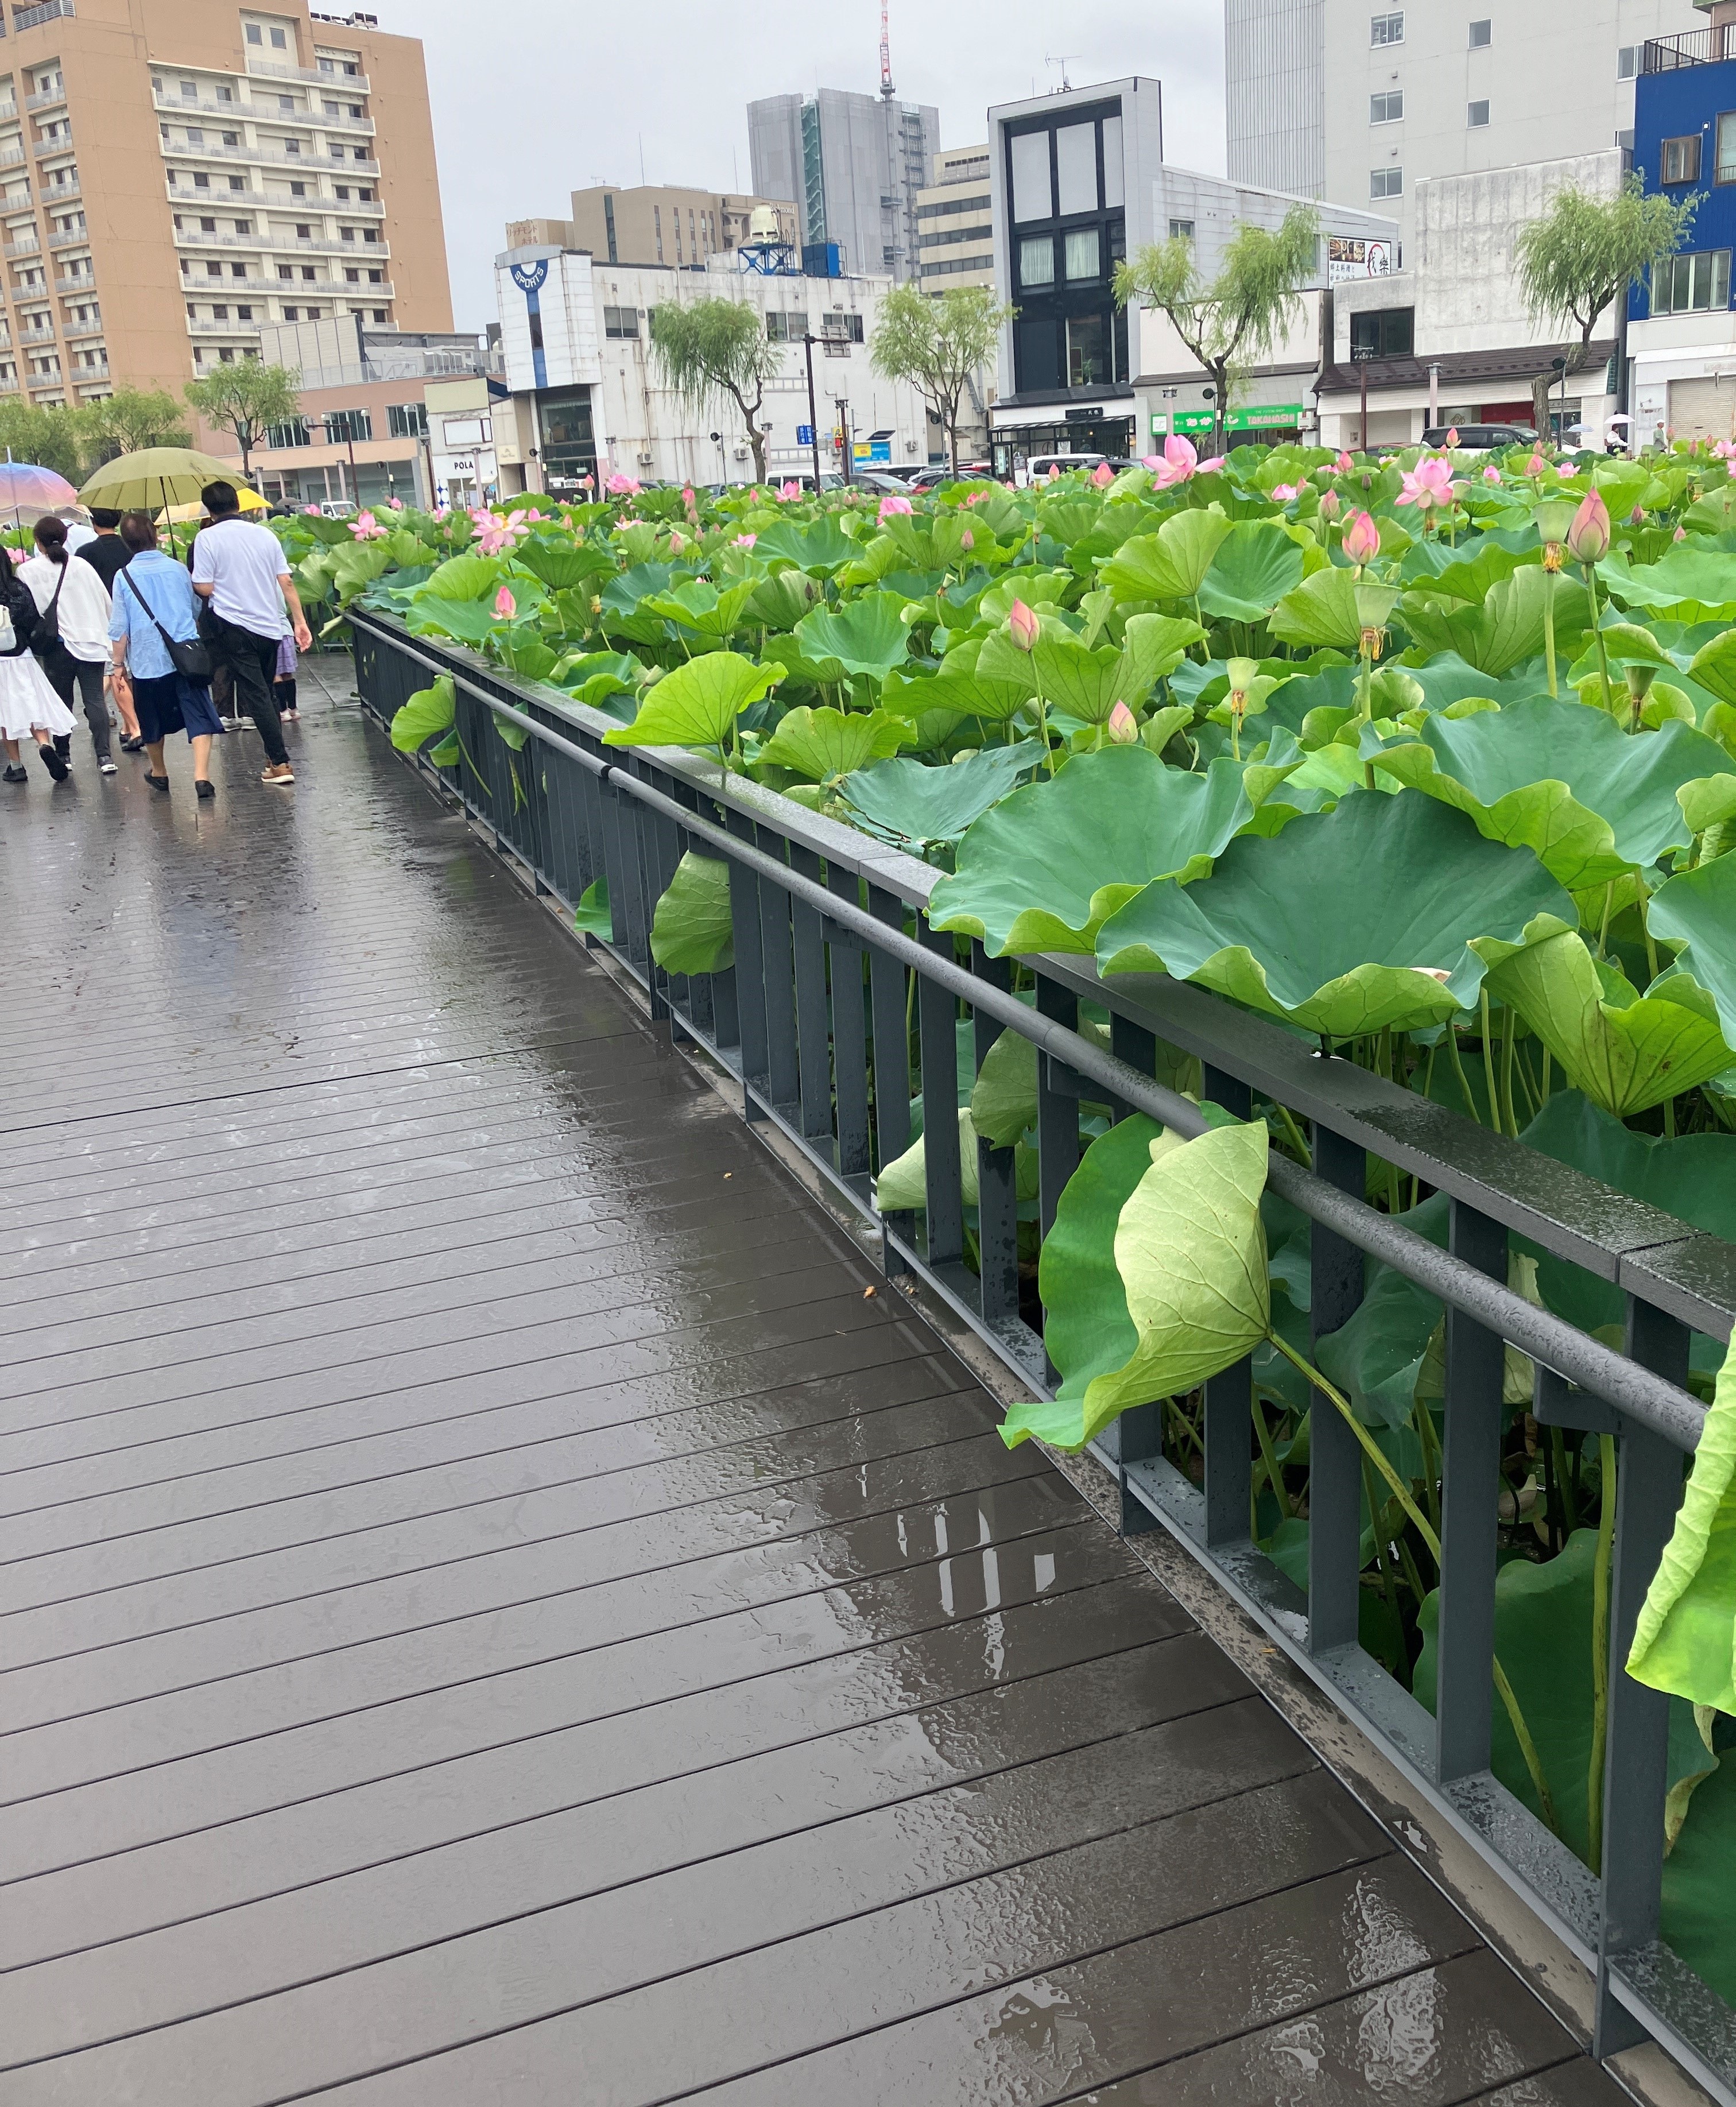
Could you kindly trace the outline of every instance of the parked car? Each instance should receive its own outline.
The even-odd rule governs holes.
[[[931,490],[957,482],[976,480],[993,476],[992,464],[985,461],[961,461],[956,474],[949,465],[944,464],[931,464],[911,471],[908,479],[912,489]]]
[[[884,468],[857,469],[852,479],[857,487],[884,494],[908,496],[914,487],[899,476],[887,472]]]
[[[1052,471],[1063,474],[1076,469],[1091,470],[1104,462],[1107,457],[1097,452],[1067,454],[1047,454],[1032,456],[1025,469],[1017,472],[1017,480],[1022,483],[1046,479]]]
[[[348,501],[326,501],[321,502],[319,509],[322,516],[332,519],[346,519],[357,515],[358,509],[355,503]]]
[[[1467,424],[1456,427],[1441,426],[1424,429],[1423,443],[1434,447],[1447,445],[1449,430],[1456,429],[1460,452],[1488,452],[1519,445],[1535,445],[1538,434],[1531,428],[1509,424]]]

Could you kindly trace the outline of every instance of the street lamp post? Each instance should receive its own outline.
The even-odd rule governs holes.
[[[1369,446],[1368,427],[1367,374],[1368,363],[1374,355],[1373,346],[1352,344],[1350,358],[1358,366],[1360,389],[1360,430],[1359,451],[1366,455]]]
[[[810,429],[814,491],[817,496],[821,491],[821,463],[819,442],[814,372],[813,348],[816,340],[810,331],[804,335],[808,399],[810,411]]]

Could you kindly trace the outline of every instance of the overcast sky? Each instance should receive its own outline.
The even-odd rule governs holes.
[[[456,326],[477,330],[495,317],[491,267],[509,218],[567,216],[568,192],[595,182],[637,183],[642,150],[645,180],[745,193],[751,186],[744,107],[754,97],[826,87],[872,92],[878,88],[878,5],[862,0],[659,0],[649,6],[567,0],[373,0],[382,29],[422,38],[427,56]],[[1167,159],[1212,172],[1223,168],[1222,0],[895,0],[890,31],[894,76],[900,97],[938,104],[943,145],[969,145],[985,137],[985,108],[1058,84],[1062,56],[1074,87],[1134,73],[1163,81]]]

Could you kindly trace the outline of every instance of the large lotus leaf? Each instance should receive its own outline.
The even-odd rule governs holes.
[[[819,580],[800,569],[787,568],[758,581],[745,612],[747,622],[774,630],[788,630],[823,599],[824,588]]]
[[[1488,964],[1577,919],[1571,899],[1528,851],[1488,843],[1464,817],[1413,793],[1388,797],[1348,795],[1330,813],[1299,815],[1272,840],[1247,835],[1228,845],[1210,875],[1187,886],[1168,878],[1149,886],[1103,925],[1097,946],[1101,971],[1166,971],[1333,1039],[1438,1023],[1474,1004]]]
[[[1005,623],[1016,600],[1034,609],[1057,604],[1078,582],[1070,573],[1019,567],[984,592],[979,602],[979,618],[994,624]]]
[[[442,675],[428,688],[414,693],[401,705],[390,722],[390,739],[395,748],[404,752],[416,752],[432,735],[448,730],[455,722],[455,701],[454,682],[451,676]]]
[[[788,561],[802,571],[825,577],[861,555],[858,545],[843,532],[834,517],[830,515],[807,523],[783,519],[758,533],[754,553],[764,561]]]
[[[1260,1203],[1267,1171],[1267,1137],[1263,1125],[1218,1126],[1190,1142],[1130,1119],[1094,1144],[1068,1188],[1070,1193],[1097,1150],[1127,1127],[1145,1130],[1148,1161],[1116,1216],[1111,1255],[1121,1290],[1121,1310],[1102,1266],[1103,1205],[1134,1165],[1128,1142],[1107,1155],[1081,1197],[1077,1220],[1056,1265],[1048,1261],[1061,1219],[1046,1241],[1039,1278],[1045,1305],[1055,1311],[1076,1299],[1082,1308],[1069,1310],[1070,1331],[1088,1310],[1097,1336],[1085,1341],[1052,1340],[1050,1350],[1065,1380],[1053,1402],[1015,1404],[1001,1429],[1010,1447],[1034,1435],[1061,1449],[1079,1450],[1124,1409],[1187,1391],[1250,1352],[1270,1328],[1270,1294]]]
[[[1736,617],[1736,568],[1725,552],[1697,547],[1691,542],[1674,546],[1657,564],[1628,568],[1613,559],[1599,567],[1599,573],[1626,605],[1643,607],[1688,623]]]
[[[1010,1147],[1037,1122],[1038,1106],[1038,1051],[1035,1043],[1016,1031],[1007,1030],[992,1044],[975,1078],[968,1101],[971,1122],[978,1135],[994,1147]],[[1106,1053],[1111,1045],[1109,1027],[1083,1019],[1077,1029]]]
[[[1022,741],[1012,746],[985,749],[948,765],[931,766],[906,756],[890,759],[846,779],[840,792],[861,826],[880,838],[913,850],[957,842],[978,818],[1015,786],[1020,776],[1041,760],[1043,749],[1037,741]]]
[[[1562,884],[1577,892],[1653,863],[1692,837],[1677,793],[1686,784],[1717,775],[1736,787],[1736,766],[1716,741],[1677,721],[1644,737],[1629,736],[1608,713],[1582,704],[1542,698],[1460,718],[1431,715],[1411,743],[1389,746],[1373,757],[1375,768],[1465,812],[1488,839],[1531,848]]]
[[[1544,674],[1518,672],[1498,680],[1469,663],[1453,651],[1429,657],[1420,664],[1402,661],[1402,671],[1423,690],[1422,707],[1431,711],[1442,710],[1468,699],[1489,699],[1505,708],[1511,703],[1547,691]]]
[[[861,673],[879,680],[908,656],[909,631],[901,616],[905,602],[896,594],[875,593],[838,607],[817,608],[797,623],[794,632],[807,659],[841,669],[827,675],[829,680]]]
[[[1100,567],[1101,579],[1118,600],[1192,600],[1199,591],[1222,541],[1231,532],[1231,522],[1220,512],[1190,509],[1171,516],[1155,534],[1137,536],[1124,542],[1115,557]]]
[[[1003,689],[1019,690],[1022,703],[1034,700],[1039,692],[1039,677],[1034,664],[1034,653],[1024,649],[1014,639],[1005,619],[979,644],[974,653],[973,671],[978,679]],[[1057,642],[1068,634],[1064,631],[1044,632],[1044,640]]]
[[[1438,601],[1414,592],[1406,594],[1401,604],[1402,619],[1417,644],[1429,653],[1453,651],[1478,670],[1498,677],[1545,650],[1545,600],[1553,586],[1555,627],[1559,649],[1586,627],[1589,607],[1582,586],[1563,573],[1547,574],[1537,565],[1527,565],[1492,589],[1479,607]]]
[[[1285,594],[1272,610],[1268,626],[1275,639],[1305,647],[1326,646],[1352,651],[1358,650],[1363,626],[1355,580],[1348,568],[1335,567],[1315,573]]]
[[[666,562],[648,561],[634,564],[608,581],[599,596],[606,615],[633,616],[643,598],[664,591],[675,578],[689,575]]]
[[[1268,520],[1245,520],[1235,524],[1218,549],[1198,591],[1199,604],[1206,613],[1229,620],[1247,622],[1264,621],[1286,593],[1302,582],[1304,566],[1303,551],[1282,526]]]
[[[1730,1937],[1730,1898],[1736,1890],[1736,1764],[1727,1741],[1731,1723],[1720,1715],[1701,1714],[1723,1754],[1716,1772],[1695,1792],[1686,1820],[1664,1866],[1661,1929],[1666,1943],[1727,2003],[1736,2003],[1736,1941]]]
[[[662,593],[648,595],[640,604],[640,613],[662,618],[696,635],[722,640],[742,626],[748,603],[753,599],[760,581],[752,578],[728,586],[721,593],[707,580],[689,578]]]
[[[605,733],[603,744],[705,747],[721,745],[728,738],[740,712],[769,691],[778,668],[762,668],[750,659],[732,652],[706,653],[671,671],[648,691],[634,721]]]
[[[1573,1085],[1617,1117],[1627,1118],[1708,1080],[1736,1061],[1725,1043],[1714,1000],[1685,973],[1666,973],[1643,996],[1613,967],[1596,960],[1577,929],[1565,929],[1509,956],[1494,966],[1488,980],[1492,994],[1513,1006],[1555,1058]]]
[[[926,1136],[920,1134],[904,1153],[884,1167],[875,1184],[875,1206],[882,1215],[926,1208]],[[977,1155],[977,1134],[967,1107],[958,1109],[962,1204],[967,1208],[980,1206],[980,1177]],[[1015,1149],[1015,1180],[1016,1196],[1021,1202],[1036,1199],[1039,1188],[1039,1166],[1036,1150],[1021,1144]]]
[[[1715,1002],[1725,1041],[1736,1046],[1736,853],[1730,852],[1671,878],[1653,897],[1648,911],[1652,934],[1681,946],[1676,964],[1711,995]]]
[[[1049,951],[1092,952],[1102,923],[1154,878],[1169,874],[1200,877],[1254,813],[1240,769],[1230,759],[1218,759],[1201,775],[1170,768],[1142,745],[1078,755],[1055,775],[1018,790],[976,821],[959,846],[956,873],[936,886],[928,910],[933,928],[965,931],[980,938],[991,955]]]
[[[593,934],[610,943],[615,940],[607,877],[599,877],[584,890],[574,913],[575,927],[579,932]]]
[[[657,903],[650,937],[651,953],[658,964],[672,973],[698,974],[724,971],[734,964],[729,868],[724,861],[689,851],[682,856],[671,883]]]
[[[1200,624],[1190,619],[1146,613],[1131,617],[1125,623],[1121,667],[1117,685],[1117,697],[1135,708],[1146,699],[1157,681],[1166,676],[1180,663],[1190,646],[1204,636]]]
[[[908,721],[879,710],[868,713],[801,707],[787,711],[760,757],[765,762],[792,769],[816,782],[830,782],[890,757],[912,742],[914,734]]]
[[[1736,704],[1736,628],[1722,628],[1716,636],[1698,649],[1684,669],[1691,679],[1725,705]]]
[[[529,571],[552,591],[571,591],[590,580],[614,575],[615,565],[600,550],[579,543],[532,535],[518,545],[512,551],[514,563]]]
[[[489,600],[457,600],[428,595],[425,591],[417,595],[409,611],[410,631],[415,635],[439,634],[473,645],[482,643],[500,626]]]
[[[1005,723],[1031,699],[1028,674],[1023,681],[1000,681],[972,671],[943,669],[938,675],[926,678],[906,677],[895,671],[888,676],[881,696],[882,708],[916,722],[940,710],[973,717],[984,725]],[[1021,657],[1021,663],[1028,668],[1029,660]]]
[[[1044,700],[1083,723],[1094,725],[1106,722],[1118,702],[1133,699],[1124,690],[1131,687],[1134,676],[1122,654],[1110,645],[1091,650],[1070,636],[1045,635],[1040,636],[1030,660]]]
[[[1736,1712],[1736,1350],[1726,1354],[1673,1531],[1640,1615],[1627,1664],[1628,1673],[1649,1686],[1729,1713]]]
[[[450,558],[437,566],[427,582],[427,591],[434,596],[457,601],[492,598],[504,568],[500,559],[471,555],[461,555]]]
[[[1511,576],[1527,559],[1490,537],[1481,537],[1473,553],[1455,555],[1436,572],[1412,561],[1426,548],[1436,555],[1442,553],[1438,544],[1421,545],[1408,554],[1399,571],[1406,585],[1415,583],[1420,591],[1474,604],[1480,604],[1493,587]]]

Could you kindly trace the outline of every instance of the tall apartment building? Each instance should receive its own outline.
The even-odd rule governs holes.
[[[900,282],[917,276],[919,245],[918,195],[927,184],[932,159],[940,148],[938,108],[898,101],[890,92],[879,97],[823,88],[812,96],[781,95],[752,101],[747,107],[752,181],[756,192],[766,200],[793,201],[800,211],[804,249],[837,244],[847,272],[890,275]]]
[[[752,214],[763,208],[776,213],[783,240],[793,245],[799,241],[798,216],[793,204],[666,186],[597,186],[571,193],[569,218],[523,220],[508,223],[507,247],[549,246],[587,250],[608,263],[701,268],[714,254],[731,254],[748,240]]]
[[[1226,0],[1227,169],[1231,180],[1317,197],[1366,200],[1399,220],[1402,240],[1414,231],[1411,194],[1418,181],[1568,159],[1632,145],[1635,78],[1644,40],[1691,29],[1697,18],[1691,0],[1579,0],[1565,12],[1527,0],[1410,0],[1401,7],[1370,0]]]
[[[371,16],[316,16],[299,0],[265,10],[221,0],[75,0],[11,8],[10,33],[0,46],[0,249],[7,299],[0,330],[0,391],[45,405],[96,399],[120,384],[180,390],[195,375],[258,348],[262,324],[357,314],[370,327],[450,330],[451,312],[421,45],[379,32]]]
[[[931,183],[917,194],[917,277],[923,290],[939,293],[958,285],[979,285],[992,288],[995,283],[989,152],[986,145],[941,150],[935,155]]]

